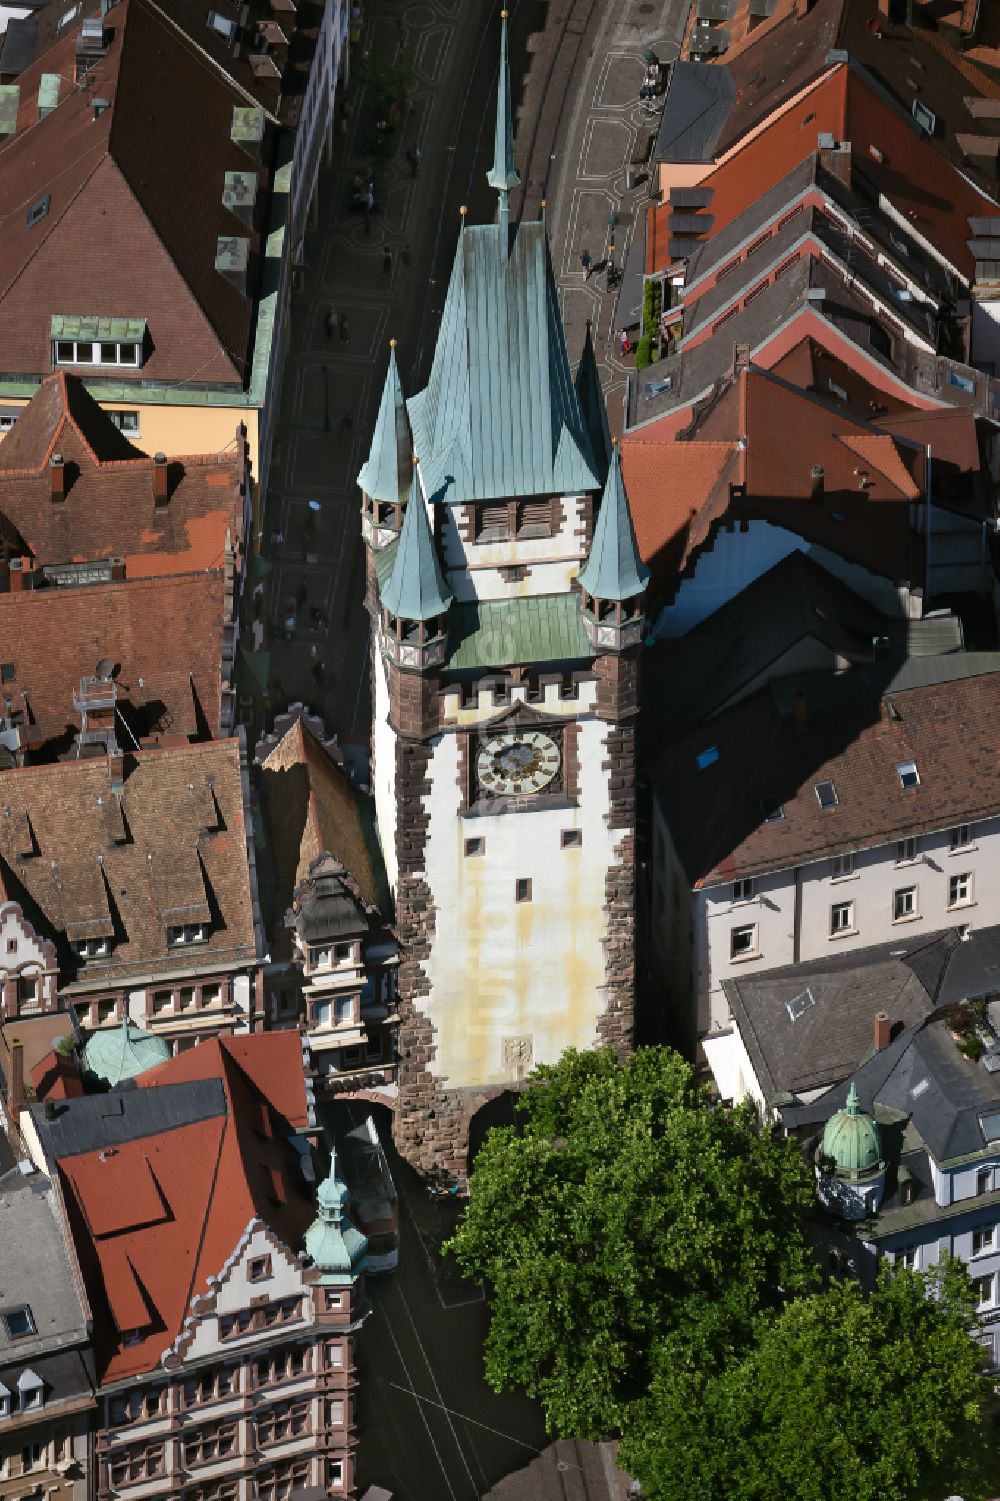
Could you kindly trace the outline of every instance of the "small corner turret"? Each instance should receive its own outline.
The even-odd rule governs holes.
[[[644,614],[643,597],[650,573],[641,561],[621,472],[620,450],[615,442],[589,555],[578,576],[581,612],[585,631],[595,650],[601,652],[621,652],[641,644]]]
[[[454,597],[443,576],[423,497],[418,463],[414,459],[410,493],[398,542],[395,546],[391,570],[381,588],[379,601],[382,650],[387,659],[404,670],[420,672],[441,666],[445,658],[447,639],[447,613]]]
[[[319,1186],[317,1193],[318,1214],[306,1232],[303,1241],[303,1252],[319,1273],[318,1280],[321,1285],[336,1287],[354,1286],[364,1271],[367,1263],[367,1238],[353,1225],[346,1212],[348,1188],[336,1172],[336,1153],[331,1153],[329,1174]]]
[[[369,548],[379,550],[395,540],[401,531],[403,512],[411,481],[413,443],[403,390],[396,360],[396,342],[394,338],[390,343],[388,368],[368,458],[358,474],[358,482],[363,494],[362,528],[364,541]]]

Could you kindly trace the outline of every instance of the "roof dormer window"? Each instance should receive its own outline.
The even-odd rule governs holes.
[[[20,1408],[22,1412],[37,1410],[44,1406],[45,1394],[45,1383],[33,1370],[25,1369],[19,1378],[17,1384]]]
[[[896,764],[896,768],[901,788],[907,790],[917,787],[920,783],[918,770],[914,760]]]
[[[209,925],[205,923],[189,923],[180,925],[168,927],[167,932],[168,945],[172,947],[179,947],[197,943],[207,942],[209,935]]]

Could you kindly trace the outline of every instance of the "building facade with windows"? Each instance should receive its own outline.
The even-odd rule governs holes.
[[[679,739],[659,761],[654,774],[650,881],[652,922],[665,986],[675,977],[669,1002],[694,1021],[724,1098],[737,1093],[731,1015],[723,982],[780,967],[815,961],[953,929],[971,932],[1000,922],[995,872],[1000,854],[1000,781],[991,762],[992,715],[1000,704],[1000,676],[990,655],[960,654],[916,661],[896,675],[890,691],[872,695],[870,672],[776,680]]]
[[[504,30],[492,185],[499,195],[497,223],[461,229],[428,386],[405,401],[392,350],[370,456],[360,473],[373,649],[373,784],[380,842],[394,895],[400,946],[398,1143],[418,1165],[465,1172],[469,1118],[483,1103],[568,1047],[631,1046],[634,997],[635,728],[646,571],[639,559],[621,472],[585,394],[593,369],[586,357],[573,386],[543,221],[510,223],[507,197],[516,184]]]
[[[289,1501],[295,1493],[319,1486],[326,1495],[353,1494],[355,1371],[354,1340],[364,1313],[365,1239],[346,1217],[347,1192],[333,1165],[319,1186],[310,1135],[315,1130],[298,1036],[287,1032],[207,1044],[140,1075],[131,1090],[64,1100],[54,1112],[33,1107],[25,1132],[34,1156],[56,1174],[75,1212],[72,1221],[81,1264],[99,1310],[95,1348],[99,1394],[94,1445],[94,1493],[113,1501],[147,1497],[173,1501]]]
[[[0,1497],[6,1501],[43,1495],[51,1501],[88,1501],[92,1495],[91,1436],[96,1410],[91,1308],[67,1226],[62,1190],[56,1174],[49,1177],[29,1162],[0,1176],[0,1263],[3,1273],[0,1301]]]
[[[848,1080],[809,1103],[782,1106],[780,1119],[817,1157],[820,1196],[835,1220],[849,1225],[856,1245],[855,1267],[864,1282],[872,1282],[879,1259],[926,1271],[948,1253],[964,1262],[977,1291],[981,1339],[994,1369],[1000,1367],[1000,1004],[995,987],[1000,940],[995,932],[972,941],[979,951],[968,955],[960,943],[943,973],[934,1014],[874,1050]],[[860,1144],[855,1161],[830,1161],[846,1138],[844,1117],[857,1117],[852,1126]]]

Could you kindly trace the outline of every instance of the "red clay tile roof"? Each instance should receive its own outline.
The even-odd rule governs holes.
[[[154,460],[131,446],[76,378],[60,373],[43,382],[10,433],[0,443],[0,513],[23,539],[31,555],[43,566],[116,557],[124,558],[128,578],[194,571],[223,565],[228,537],[235,552],[242,540],[245,443],[241,437],[225,453],[169,458],[170,499],[165,506],[154,505]],[[54,452],[62,454],[70,486],[62,503],[53,503],[49,462]]]
[[[668,749],[654,769],[672,833],[692,883],[704,886],[754,872],[784,869],[840,851],[860,850],[1000,813],[1000,673],[989,674],[891,693],[899,719],[889,717],[885,705],[870,697],[823,711],[811,707],[805,724],[780,714],[767,688],[721,714]],[[896,765],[915,760],[921,784],[907,791],[901,787]],[[832,779],[839,801],[835,807],[821,809],[814,784]],[[765,823],[761,813],[761,799],[778,799],[784,818]],[[718,761],[700,771],[695,756],[711,745],[719,751]]]
[[[18,901],[41,936],[54,938],[62,962],[72,974],[69,940],[104,935],[110,939],[110,954],[82,962],[81,973],[88,983],[118,984],[129,976],[154,971],[165,976],[190,970],[192,962],[237,970],[257,963],[257,946],[247,853],[240,741],[228,740],[131,753],[124,759],[124,790],[114,794],[107,756],[4,771],[0,820],[0,868],[11,899]],[[210,922],[210,937],[195,949],[168,947],[167,927],[194,920]],[[194,891],[205,917],[185,916],[172,910]]]
[[[81,678],[92,675],[100,659],[117,663],[118,739],[125,747],[162,732],[194,738],[217,738],[221,728],[223,631],[228,617],[225,571],[216,569],[204,573],[67,588],[50,588],[0,594],[0,653],[15,675],[0,688],[0,706],[28,707],[33,731],[31,760],[38,761],[44,741],[52,741],[45,758],[69,749],[79,727],[79,713],[73,706]]]
[[[117,1144],[113,1155],[92,1151],[60,1159],[59,1166],[78,1216],[74,1227],[82,1264],[97,1308],[107,1302],[113,1321],[98,1319],[97,1355],[100,1379],[107,1381],[153,1369],[179,1334],[194,1297],[209,1291],[209,1277],[218,1276],[250,1221],[259,1216],[295,1254],[315,1211],[311,1195],[294,1172],[295,1154],[286,1141],[287,1133],[308,1125],[300,1038],[294,1031],[207,1041],[138,1077],[139,1087],[150,1088],[218,1078],[225,1093],[226,1114]],[[277,1173],[285,1198],[279,1207],[269,1196],[266,1185]],[[137,1345],[127,1345],[115,1330],[149,1329]]]
[[[699,185],[713,191],[706,212],[713,216],[713,233],[718,233],[817,148],[818,133],[827,131],[838,141],[851,142],[853,162],[900,213],[960,271],[971,276],[974,266],[967,244],[970,235],[967,216],[989,214],[993,203],[940,155],[933,144],[920,134],[913,122],[881,99],[856,71],[842,63],[820,77],[801,100],[740,145],[739,141]],[[647,223],[647,273],[662,269],[668,262],[667,245],[670,204],[652,206]],[[881,153],[881,162],[872,155],[872,148]]]
[[[921,493],[924,457],[921,447],[905,445],[753,366],[716,396],[698,417],[692,438],[655,441],[659,424],[653,423],[622,439],[622,464],[641,553],[654,573],[654,586],[686,568],[724,514],[766,519],[894,580],[920,578],[921,549],[909,521],[909,503]],[[819,505],[811,499],[813,466],[824,469],[824,500]],[[730,484],[746,485],[745,498],[730,499]]]
[[[873,385],[860,373],[811,336],[801,340],[787,353],[768,367],[772,374],[804,390],[812,388],[819,396],[838,400],[844,412],[862,421],[889,428],[890,424],[884,414],[895,414],[919,424],[928,414],[926,410],[913,408],[900,397]],[[846,401],[841,401],[839,394],[834,397],[834,388],[846,394]]]
[[[122,0],[104,19],[112,38],[107,53],[95,64],[87,90],[74,88],[75,44],[82,18],[18,78],[22,105],[17,131],[0,149],[3,167],[0,192],[0,310],[4,331],[4,369],[30,375],[51,370],[50,319],[53,314],[145,319],[148,326],[147,357],[140,373],[144,380],[244,385],[248,374],[253,327],[253,302],[214,269],[219,236],[251,236],[253,253],[260,247],[257,237],[222,204],[225,172],[260,173],[257,162],[230,139],[234,107],[246,107],[249,98],[205,60],[159,9],[143,0]],[[41,75],[53,71],[67,80],[59,106],[39,121],[35,104]],[[27,208],[45,194],[51,195],[47,214],[32,226],[27,221]],[[103,97],[112,102],[95,120],[91,100]]]

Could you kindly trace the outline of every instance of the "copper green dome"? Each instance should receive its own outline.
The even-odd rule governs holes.
[[[351,1286],[366,1266],[367,1239],[353,1224],[347,1216],[348,1189],[336,1173],[336,1155],[332,1151],[329,1175],[320,1185],[317,1193],[318,1215],[306,1232],[303,1244],[304,1253],[319,1271],[318,1281],[324,1285]]]
[[[862,1110],[855,1085],[852,1080],[845,1107],[830,1118],[824,1128],[820,1150],[821,1157],[832,1161],[838,1176],[854,1181],[878,1171],[883,1165],[879,1126],[872,1116]]]
[[[163,1039],[137,1027],[126,1018],[120,1027],[98,1031],[87,1042],[84,1049],[85,1070],[113,1088],[168,1060],[172,1056],[169,1044]]]

